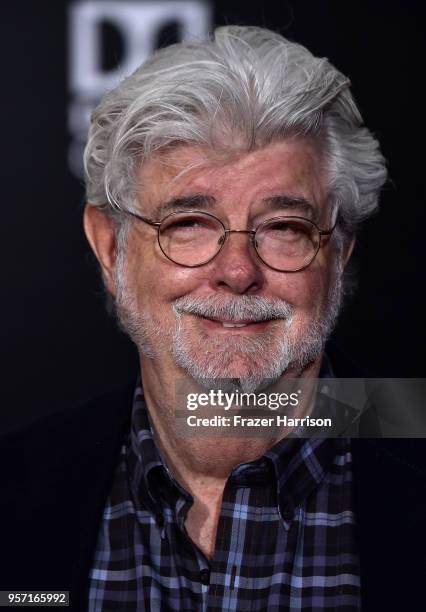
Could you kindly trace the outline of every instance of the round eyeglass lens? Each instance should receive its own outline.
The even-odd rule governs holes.
[[[308,220],[299,218],[285,217],[268,220],[258,227],[256,234],[256,248],[261,259],[272,268],[283,271],[295,271],[305,267],[312,261],[318,251],[320,244],[320,234],[315,225]]]
[[[179,212],[170,214],[161,224],[159,232],[159,244],[164,254],[174,262],[186,266],[198,266],[211,260],[220,249],[225,235],[224,228],[220,221],[211,215],[204,213]]]

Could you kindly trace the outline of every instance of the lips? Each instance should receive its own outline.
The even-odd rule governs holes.
[[[255,324],[261,322],[254,320],[224,320],[216,318],[202,317],[221,325],[226,328],[240,328]]]
[[[237,330],[244,329],[248,331],[251,330],[259,330],[266,326],[272,320],[252,320],[254,319],[249,320],[245,319],[246,320],[237,319],[239,320],[223,320],[223,319],[200,316],[201,321],[210,328],[215,329],[218,331],[221,329],[228,330]]]
[[[222,322],[223,327],[230,328],[239,328],[244,327],[248,324],[244,323],[238,323]]]

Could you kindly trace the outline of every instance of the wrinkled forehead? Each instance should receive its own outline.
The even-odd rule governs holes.
[[[300,211],[314,217],[320,215],[326,199],[326,185],[323,158],[317,144],[307,139],[293,139],[276,142],[250,152],[242,151],[217,152],[205,147],[188,144],[179,144],[160,151],[144,162],[139,171],[138,205],[145,214],[161,216],[180,208],[218,207],[222,209],[237,206],[259,209],[263,203],[273,201],[298,205]]]

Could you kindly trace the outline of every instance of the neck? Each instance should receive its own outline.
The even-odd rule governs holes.
[[[280,438],[276,437],[220,437],[216,435],[211,437],[199,436],[194,435],[190,437],[179,435],[175,411],[176,400],[175,395],[175,381],[187,379],[188,383],[194,382],[182,371],[176,372],[168,368],[158,368],[154,360],[141,357],[141,372],[145,398],[153,427],[155,439],[164,460],[178,481],[193,495],[199,487],[206,491],[208,487],[223,487],[232,469],[240,463],[254,460],[266,452]],[[321,360],[321,356],[302,370],[287,369],[282,378],[318,378]]]
[[[150,415],[156,441],[164,460],[176,479],[192,496],[194,501],[185,519],[185,528],[190,538],[208,558],[213,559],[216,543],[216,537],[224,488],[228,477],[233,468],[240,463],[253,460],[265,453],[279,438],[213,437],[179,437],[175,413],[175,381],[183,378],[184,374],[167,367],[157,368],[154,361],[141,358],[142,380],[147,407]],[[286,371],[284,376],[318,378],[321,358],[319,358],[302,371]]]

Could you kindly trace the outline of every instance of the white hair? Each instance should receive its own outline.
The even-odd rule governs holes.
[[[332,206],[338,205],[340,229],[349,235],[355,231],[357,224],[377,208],[379,191],[386,179],[386,167],[377,141],[365,126],[349,89],[350,81],[325,58],[316,58],[305,48],[271,31],[255,27],[229,26],[216,29],[212,40],[200,42],[181,42],[158,51],[131,75],[103,98],[94,112],[84,158],[88,201],[104,208],[112,214],[115,209],[134,209],[135,193],[144,189],[136,177],[145,159],[164,147],[181,143],[205,145],[217,154],[231,154],[236,151],[252,150],[288,136],[310,137],[316,141],[324,155],[328,177],[328,196]]]

